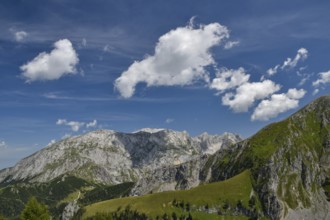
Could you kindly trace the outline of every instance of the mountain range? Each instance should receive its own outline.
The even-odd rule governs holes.
[[[108,130],[100,130],[65,139],[50,145],[30,156],[21,160],[13,167],[0,170],[0,212],[6,216],[15,219],[30,196],[36,196],[49,206],[54,218],[70,219],[90,204],[100,207],[97,202],[121,197],[134,196],[134,203],[130,200],[120,200],[116,202],[131,205],[139,211],[144,211],[150,214],[160,209],[144,209],[135,204],[142,203],[148,195],[156,199],[166,197],[160,192],[171,191],[171,200],[161,203],[164,205],[179,197],[185,189],[185,198],[193,208],[188,207],[194,217],[208,214],[213,217],[199,217],[199,219],[217,219],[224,216],[230,219],[234,216],[245,218],[284,219],[330,219],[330,96],[325,96],[317,99],[283,121],[268,125],[251,137],[244,140],[238,135],[229,133],[221,135],[211,135],[204,133],[193,138],[186,132],[180,132],[167,129],[144,129],[131,133],[125,133]],[[200,201],[188,196],[190,192],[217,187],[215,193],[220,192],[225,184],[229,191],[220,195],[224,199],[208,201],[214,205],[208,204],[203,209]],[[172,213],[181,212],[174,204],[168,208]],[[244,186],[252,186],[246,191],[241,191]],[[245,183],[236,188],[237,181]],[[106,211],[107,206],[103,205],[100,211]],[[164,214],[164,208],[158,215]]]

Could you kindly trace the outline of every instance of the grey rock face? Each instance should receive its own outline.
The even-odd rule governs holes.
[[[73,216],[77,213],[80,208],[79,205],[78,205],[76,200],[74,201],[73,201],[69,203],[68,204],[64,209],[62,214],[62,218],[60,219],[64,220],[68,220],[72,219]]]
[[[170,166],[164,166],[157,169],[149,171],[143,174],[144,178],[139,179],[131,193],[133,196],[146,194],[150,192],[158,192],[176,190],[189,189],[195,187],[199,185],[201,181],[199,177],[199,174],[203,166],[205,159],[199,157],[184,163],[178,165]]]
[[[126,182],[138,182],[143,189],[136,188],[136,194],[144,194],[152,190],[161,191],[179,188],[188,188],[198,185],[199,182],[198,177],[200,158],[204,155],[210,154],[220,149],[229,147],[233,144],[241,140],[239,136],[233,134],[227,133],[223,135],[209,135],[205,133],[197,137],[190,137],[187,132],[180,132],[163,129],[144,129],[134,133],[123,133],[107,130],[101,130],[95,131],[79,136],[66,139],[53,144],[20,161],[13,167],[0,171],[0,182],[7,181],[7,182],[14,181],[27,180],[31,182],[47,182],[55,178],[64,174],[73,175],[84,179],[107,184],[116,184]],[[182,175],[186,182],[182,183],[178,175]],[[153,179],[146,184],[146,179]],[[193,165],[188,162],[194,161]],[[185,172],[189,170],[187,174]]]

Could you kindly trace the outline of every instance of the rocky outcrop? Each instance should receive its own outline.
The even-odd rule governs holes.
[[[195,187],[199,185],[201,181],[199,177],[199,174],[204,165],[205,159],[201,158],[197,158],[178,165],[172,166],[166,166],[159,168],[155,170],[151,170],[147,171],[143,174],[144,178],[139,179],[135,186],[131,191],[131,195],[135,196],[139,195],[143,195],[150,192],[154,193],[157,192],[178,190],[189,189]]]
[[[80,207],[77,203],[77,201],[75,200],[73,201],[68,203],[66,207],[64,208],[61,218],[61,220],[69,220],[73,218],[75,214],[79,211]]]

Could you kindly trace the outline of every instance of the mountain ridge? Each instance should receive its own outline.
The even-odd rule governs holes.
[[[172,166],[181,164],[199,157],[241,140],[239,136],[234,134],[214,135],[213,136],[204,134],[204,138],[198,137],[190,137],[186,131],[179,132],[168,129],[163,129],[153,133],[142,131],[135,133],[128,133],[118,132],[111,130],[99,130],[87,133],[86,134],[65,139],[50,145],[43,149],[20,161],[13,167],[5,169],[0,171],[0,182],[6,181],[30,179],[28,181],[45,182],[63,174],[72,172],[80,178],[88,178],[78,171],[81,167],[83,173],[90,168],[97,173],[97,178],[91,178],[103,183],[116,184],[123,182],[136,181],[142,173],[150,169],[153,170],[162,166]],[[110,178],[104,178],[105,175]],[[102,169],[107,166],[107,169]]]

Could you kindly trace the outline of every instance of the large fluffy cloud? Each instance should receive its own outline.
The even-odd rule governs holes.
[[[159,40],[156,46],[154,55],[148,56],[143,61],[135,61],[126,71],[122,73],[120,77],[115,80],[115,87],[123,97],[128,98],[134,94],[136,85],[141,82],[145,82],[149,86],[163,86],[184,85],[188,85],[198,80],[202,80],[209,81],[209,76],[205,67],[215,63],[210,50],[211,48],[219,44],[225,38],[229,38],[229,32],[227,28],[217,23],[213,23],[194,29],[191,25],[184,27],[180,27],[167,33],[159,38]]]
[[[261,102],[259,104],[254,111],[254,112],[251,117],[251,120],[260,120],[265,121],[275,117],[279,114],[298,107],[299,103],[299,99],[300,99],[305,95],[306,91],[302,89],[299,90],[295,89],[289,89],[287,93],[277,94],[273,94],[269,100],[264,100]]]
[[[242,68],[236,69],[230,69],[222,68],[216,73],[216,77],[213,79],[211,85],[210,83],[210,88],[215,89],[221,92],[228,89],[234,88],[243,84],[249,81],[250,75],[245,73],[245,70]]]
[[[330,71],[326,71],[328,72],[323,72],[319,73],[319,78],[315,81],[313,82],[313,86],[320,86],[318,85],[323,84],[330,83]]]
[[[284,61],[282,65],[277,65],[273,68],[268,69],[267,72],[269,76],[276,74],[280,68],[281,69],[283,70],[286,69],[295,68],[299,61],[303,61],[303,60],[307,59],[308,55],[308,50],[304,48],[300,48],[297,52],[296,57],[292,59],[293,58],[288,58]]]
[[[50,80],[54,80],[58,79],[64,75],[69,74],[76,74],[76,66],[79,61],[77,54],[74,49],[71,42],[67,39],[63,39],[54,43],[54,49],[49,53],[43,52],[41,53],[31,61],[26,64],[21,66],[20,68],[23,72],[22,75],[26,80],[28,82],[39,80],[43,81]]]
[[[247,112],[250,107],[255,103],[255,101],[263,99],[274,93],[280,89],[280,86],[274,83],[273,81],[269,80],[264,80],[266,81],[258,82],[248,82],[241,85],[236,89],[236,93],[227,93],[222,97],[222,101],[223,105],[227,105],[228,106],[236,112]]]

